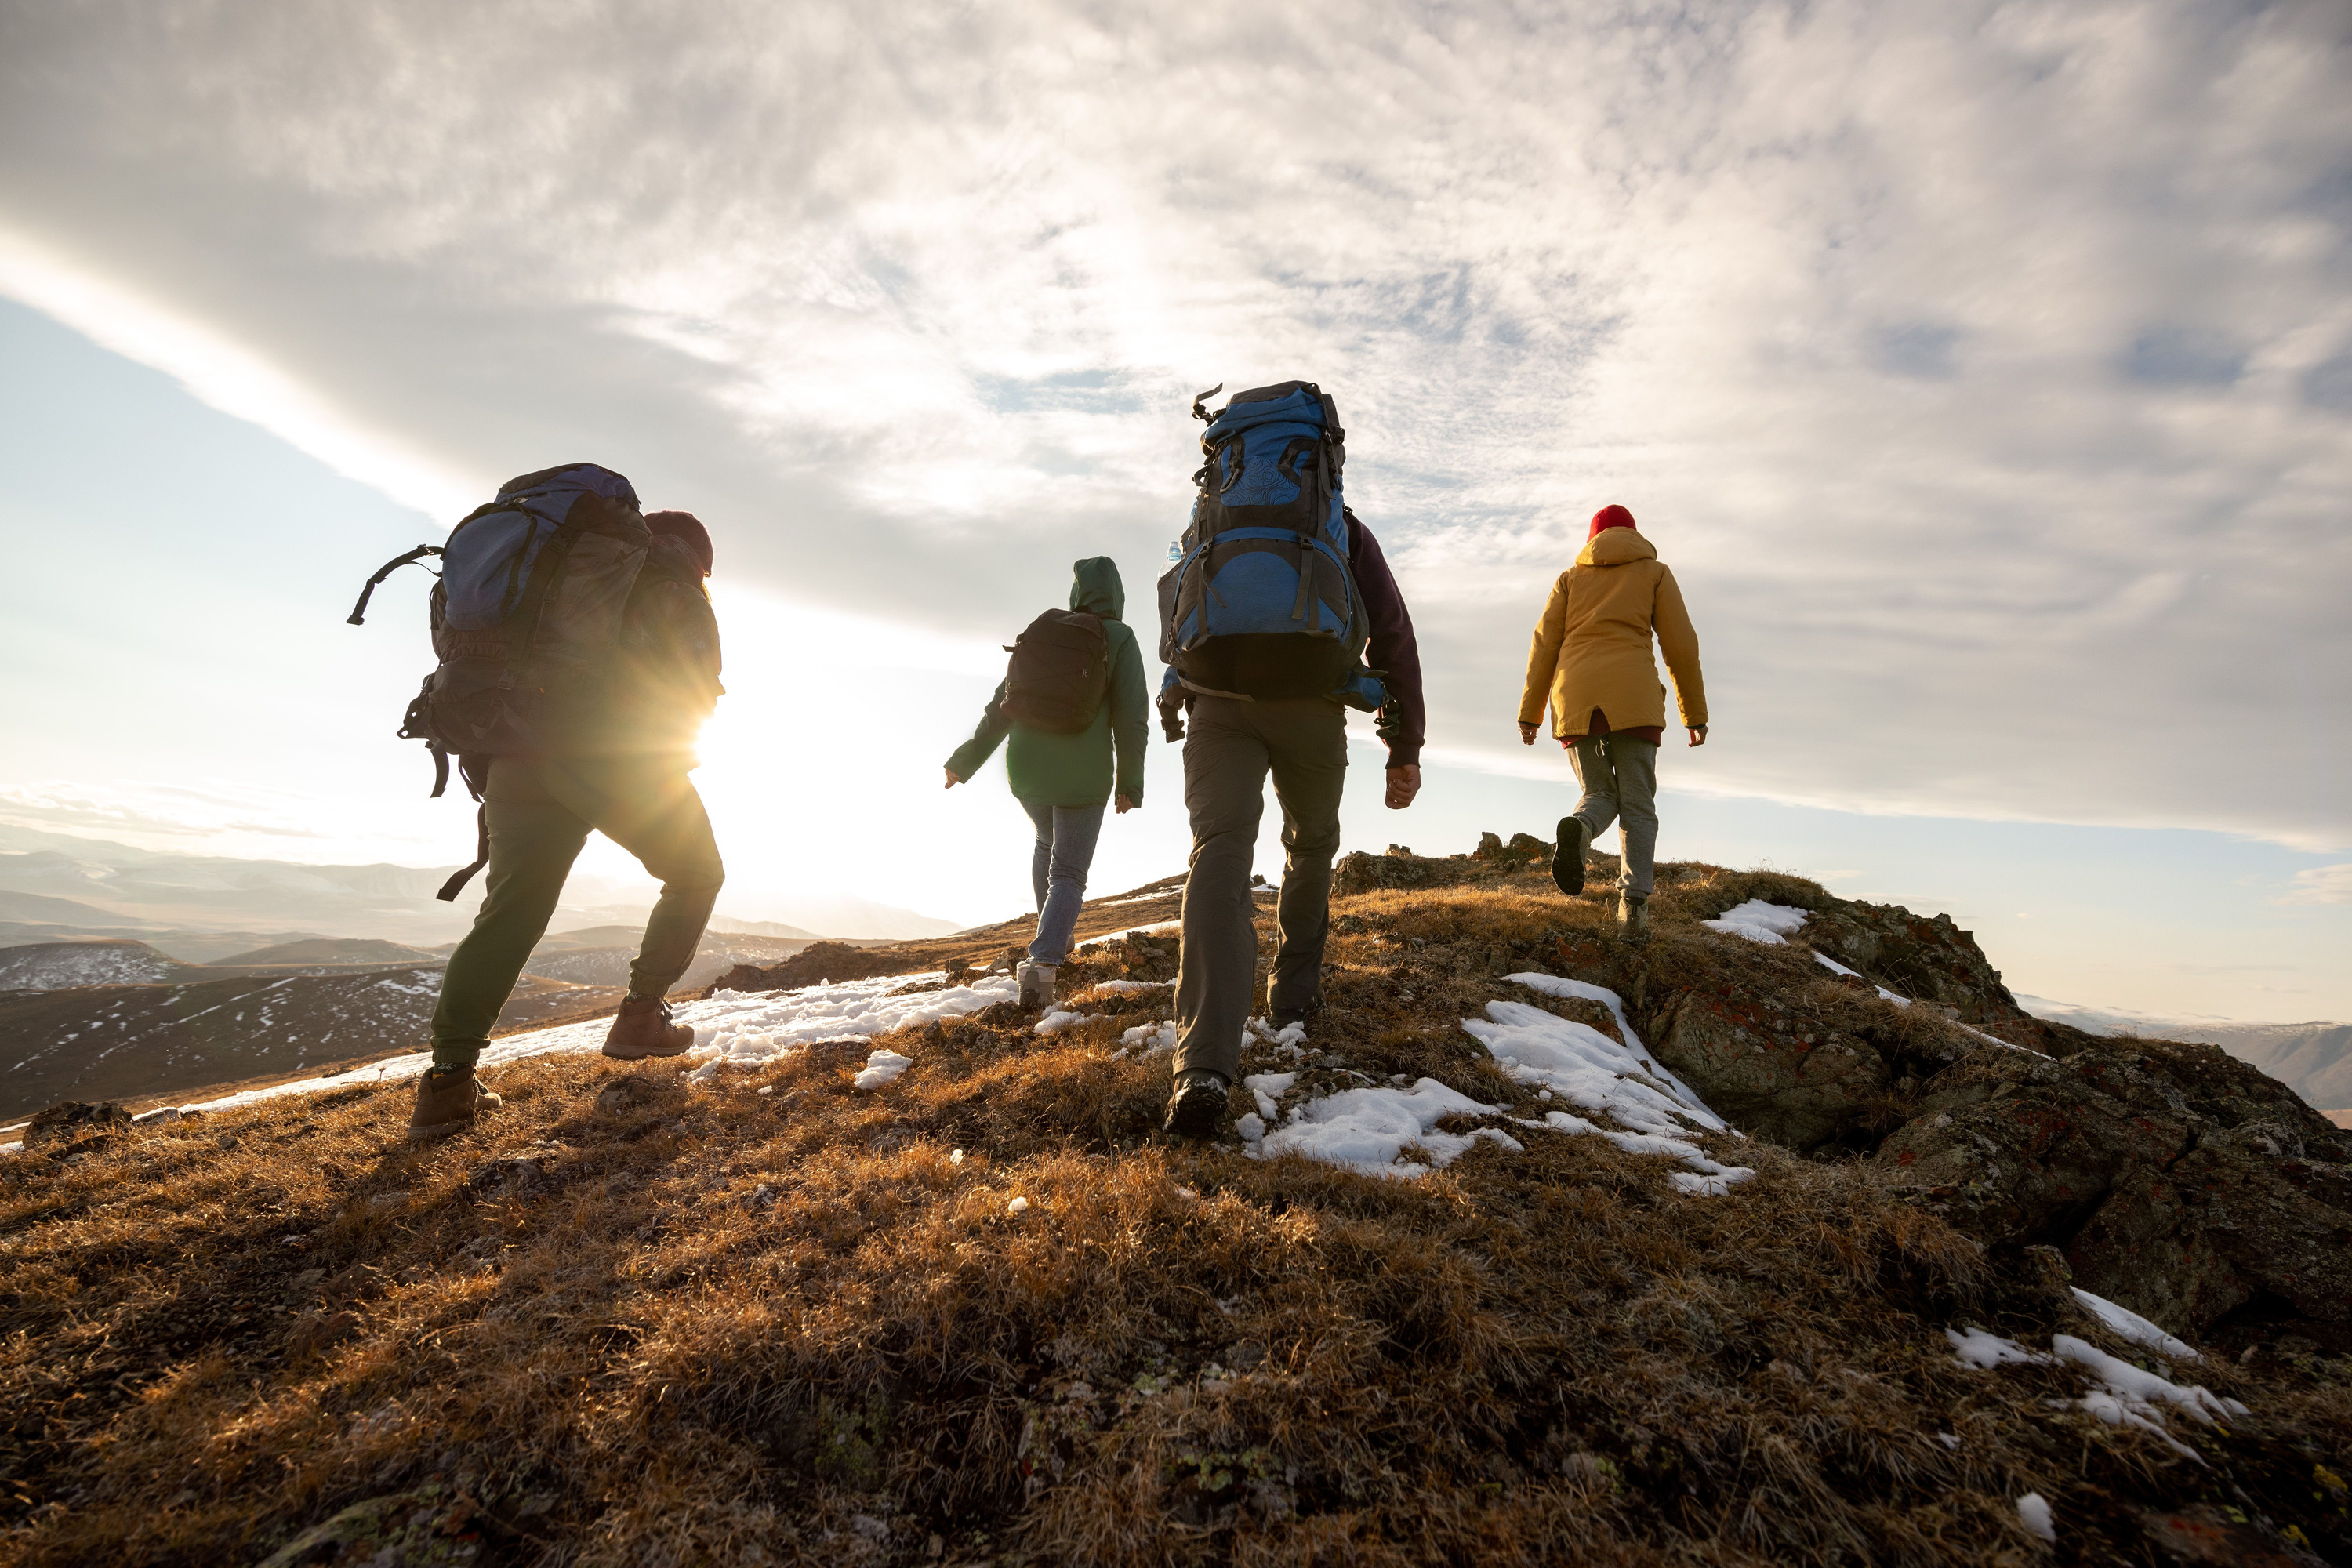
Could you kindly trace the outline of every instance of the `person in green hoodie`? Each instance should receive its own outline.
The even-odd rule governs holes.
[[[1076,921],[1107,801],[1122,814],[1142,804],[1149,702],[1142,656],[1134,632],[1123,623],[1124,589],[1114,561],[1099,556],[1076,561],[1068,607],[1100,618],[1108,658],[1107,696],[1084,730],[1069,735],[1045,731],[1006,715],[1007,683],[1000,683],[974,732],[944,764],[948,789],[971,778],[1010,733],[1007,770],[1011,790],[1035,825],[1032,885],[1039,912],[1036,934],[1019,970],[1022,1005],[1041,1010],[1054,1000],[1055,978]]]

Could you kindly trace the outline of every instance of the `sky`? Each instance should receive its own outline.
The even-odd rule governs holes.
[[[2021,989],[2085,1004],[2277,1020],[2352,1016],[2352,15],[2336,4],[1885,4],[1192,7],[661,5],[238,6],[102,1],[0,13],[0,514],[15,570],[0,582],[0,656],[10,677],[0,816],[72,831],[282,859],[460,861],[471,826],[390,731],[425,668],[421,574],[394,579],[363,629],[341,624],[361,579],[523,471],[587,458],[712,526],[730,685],[700,774],[732,869],[722,911],[780,919],[793,898],[842,890],[957,920],[1003,918],[1025,903],[1025,824],[992,772],[943,795],[937,766],[976,718],[1018,626],[1062,596],[1075,556],[1117,557],[1141,626],[1197,461],[1191,395],[1307,376],[1335,393],[1349,432],[1349,496],[1392,560],[1422,636],[1432,719],[1424,801],[1381,811],[1368,730],[1342,826],[1350,847],[1466,848],[1479,830],[1549,832],[1572,787],[1556,748],[1521,751],[1512,730],[1528,630],[1600,504],[1627,504],[1676,572],[1702,637],[1714,724],[1707,747],[1666,755],[1664,855],[1806,871],[1841,893],[1952,910]],[[1175,750],[1153,747],[1145,809],[1107,829],[1093,886],[1111,891],[1181,869],[1186,844]]]

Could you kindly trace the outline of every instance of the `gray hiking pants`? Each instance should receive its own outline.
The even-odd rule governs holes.
[[[1278,937],[1268,1007],[1307,1009],[1319,1001],[1333,858],[1339,842],[1339,813],[1347,766],[1344,710],[1334,700],[1311,698],[1253,702],[1202,696],[1193,704],[1184,751],[1185,798],[1194,840],[1181,911],[1182,939],[1174,1009],[1179,1034],[1173,1069],[1213,1068],[1231,1080],[1238,1075],[1243,1032],[1254,1001],[1256,947],[1250,878],[1269,771],[1284,819],[1285,868],[1277,905]]]
[[[1657,744],[1613,732],[1604,736],[1585,736],[1570,748],[1570,761],[1583,792],[1573,815],[1586,823],[1595,842],[1612,821],[1621,822],[1621,892],[1637,899],[1648,899],[1654,888],[1654,852],[1659,823],[1655,809]]]

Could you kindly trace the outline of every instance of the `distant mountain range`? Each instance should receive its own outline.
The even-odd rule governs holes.
[[[2105,1037],[2126,1035],[2216,1045],[2291,1087],[2313,1108],[2330,1113],[2352,1110],[2352,1024],[2325,1021],[2291,1024],[2248,1023],[2207,1016],[2165,1016],[2116,1009],[2099,1009],[2019,994],[2018,1004],[2032,1016]]]
[[[453,868],[418,868],[386,864],[332,866],[171,853],[0,823],[0,945],[85,935],[133,938],[184,962],[212,963],[257,948],[315,938],[365,939],[431,946],[457,940],[471,922],[476,898],[443,904],[433,897]],[[957,929],[955,923],[850,896],[820,896],[759,911],[731,910],[718,923],[746,934],[793,938],[903,939],[943,935]],[[606,924],[641,926],[650,904],[597,901],[607,890],[585,879],[554,918],[559,928]],[[236,946],[205,939],[234,932]],[[751,914],[788,916],[791,923]]]

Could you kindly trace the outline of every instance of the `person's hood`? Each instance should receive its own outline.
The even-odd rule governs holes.
[[[1117,620],[1122,617],[1125,599],[1122,582],[1115,562],[1108,556],[1099,556],[1077,560],[1073,565],[1074,582],[1069,599],[1070,609],[1089,612],[1107,619]]]
[[[1578,564],[1606,567],[1657,558],[1654,546],[1633,528],[1619,526],[1606,529],[1591,537],[1576,558]]]

